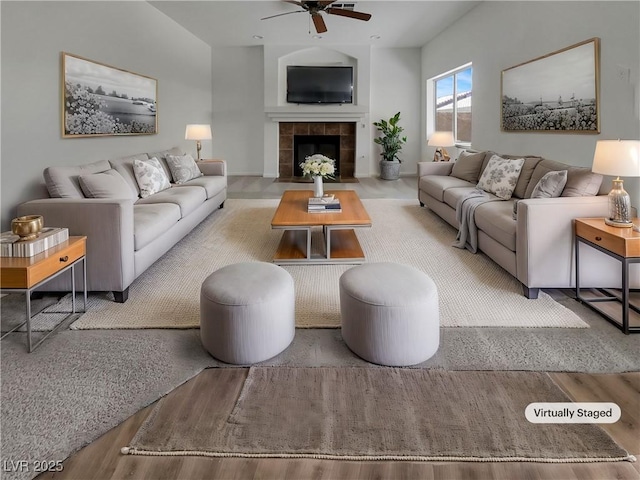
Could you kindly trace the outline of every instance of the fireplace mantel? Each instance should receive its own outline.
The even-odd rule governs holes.
[[[369,112],[367,107],[348,105],[327,105],[323,106],[309,105],[296,105],[294,106],[281,106],[265,107],[265,114],[274,122],[324,122],[331,121],[342,122],[346,121],[359,122],[364,121]]]

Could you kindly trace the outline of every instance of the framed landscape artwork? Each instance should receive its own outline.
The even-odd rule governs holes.
[[[62,133],[64,138],[116,135],[140,135],[157,133],[157,80],[70,54],[62,52],[62,70],[63,74],[62,89]]]
[[[502,71],[501,80],[501,130],[507,132],[600,133],[599,84],[599,38],[593,38]]]

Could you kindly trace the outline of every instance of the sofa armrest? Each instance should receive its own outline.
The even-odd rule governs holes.
[[[600,196],[544,198],[520,200],[517,204],[517,243],[516,247],[517,277],[520,282],[531,288],[558,287],[575,287],[575,270],[574,219],[588,217],[605,217],[608,213],[608,198],[605,194]],[[620,284],[620,271],[618,262],[585,245],[581,245],[581,286],[607,286],[614,287]]]
[[[18,215],[43,215],[45,226],[68,227],[70,235],[87,235],[87,288],[92,291],[123,291],[135,280],[134,247],[134,224],[132,200],[118,199],[90,199],[50,198],[28,201],[18,206]],[[62,279],[53,289],[67,290],[60,286],[65,283],[70,287],[70,281]]]
[[[436,175],[449,176],[453,168],[454,162],[417,162],[417,174],[418,178],[427,175]]]
[[[197,164],[201,172],[205,175],[226,176],[226,162],[223,160],[200,160]]]

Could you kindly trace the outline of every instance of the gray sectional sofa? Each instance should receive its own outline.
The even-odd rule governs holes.
[[[133,281],[209,215],[223,206],[227,193],[226,164],[222,161],[203,161],[196,164],[202,175],[179,184],[172,182],[168,188],[140,199],[141,191],[134,173],[134,161],[157,158],[170,182],[173,174],[167,163],[168,155],[179,156],[184,155],[177,147],[166,151],[140,154],[73,167],[49,167],[44,172],[45,182],[51,198],[28,201],[18,206],[18,215],[43,214],[46,226],[64,226],[69,228],[70,235],[87,235],[87,284],[89,291],[112,291],[116,301],[123,302],[127,300],[129,288]],[[56,279],[46,286],[49,291],[69,291],[70,280]],[[93,189],[87,196],[88,185]]]
[[[608,212],[607,186],[602,186],[602,177],[583,167],[576,167],[538,157],[499,155],[506,159],[525,158],[511,198],[503,201],[491,193],[487,195],[495,200],[480,204],[473,213],[477,234],[477,248],[520,281],[528,298],[537,298],[539,288],[566,288],[575,286],[575,258],[573,228],[573,219],[581,217],[606,217]],[[421,205],[426,206],[454,227],[460,227],[456,214],[457,203],[474,189],[494,152],[465,151],[456,162],[418,162],[418,197]],[[581,245],[581,286],[597,286],[620,287],[620,265],[585,245]],[[535,187],[547,172],[567,170],[566,184],[558,197],[544,198],[531,198]]]

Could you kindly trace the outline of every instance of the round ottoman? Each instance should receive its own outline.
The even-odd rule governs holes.
[[[289,273],[281,267],[266,262],[245,262],[226,266],[212,273],[202,284],[200,298],[200,331],[202,344],[211,355],[225,362],[235,364],[250,364],[266,360],[278,354],[287,348],[294,338],[295,330],[294,282]]]
[[[410,266],[393,263],[372,263],[355,267],[345,272],[340,278],[340,297],[342,336],[346,344],[355,354],[372,363],[391,366],[404,366],[417,364],[427,360],[435,354],[439,346],[439,309],[437,288],[433,280],[424,273]]]

